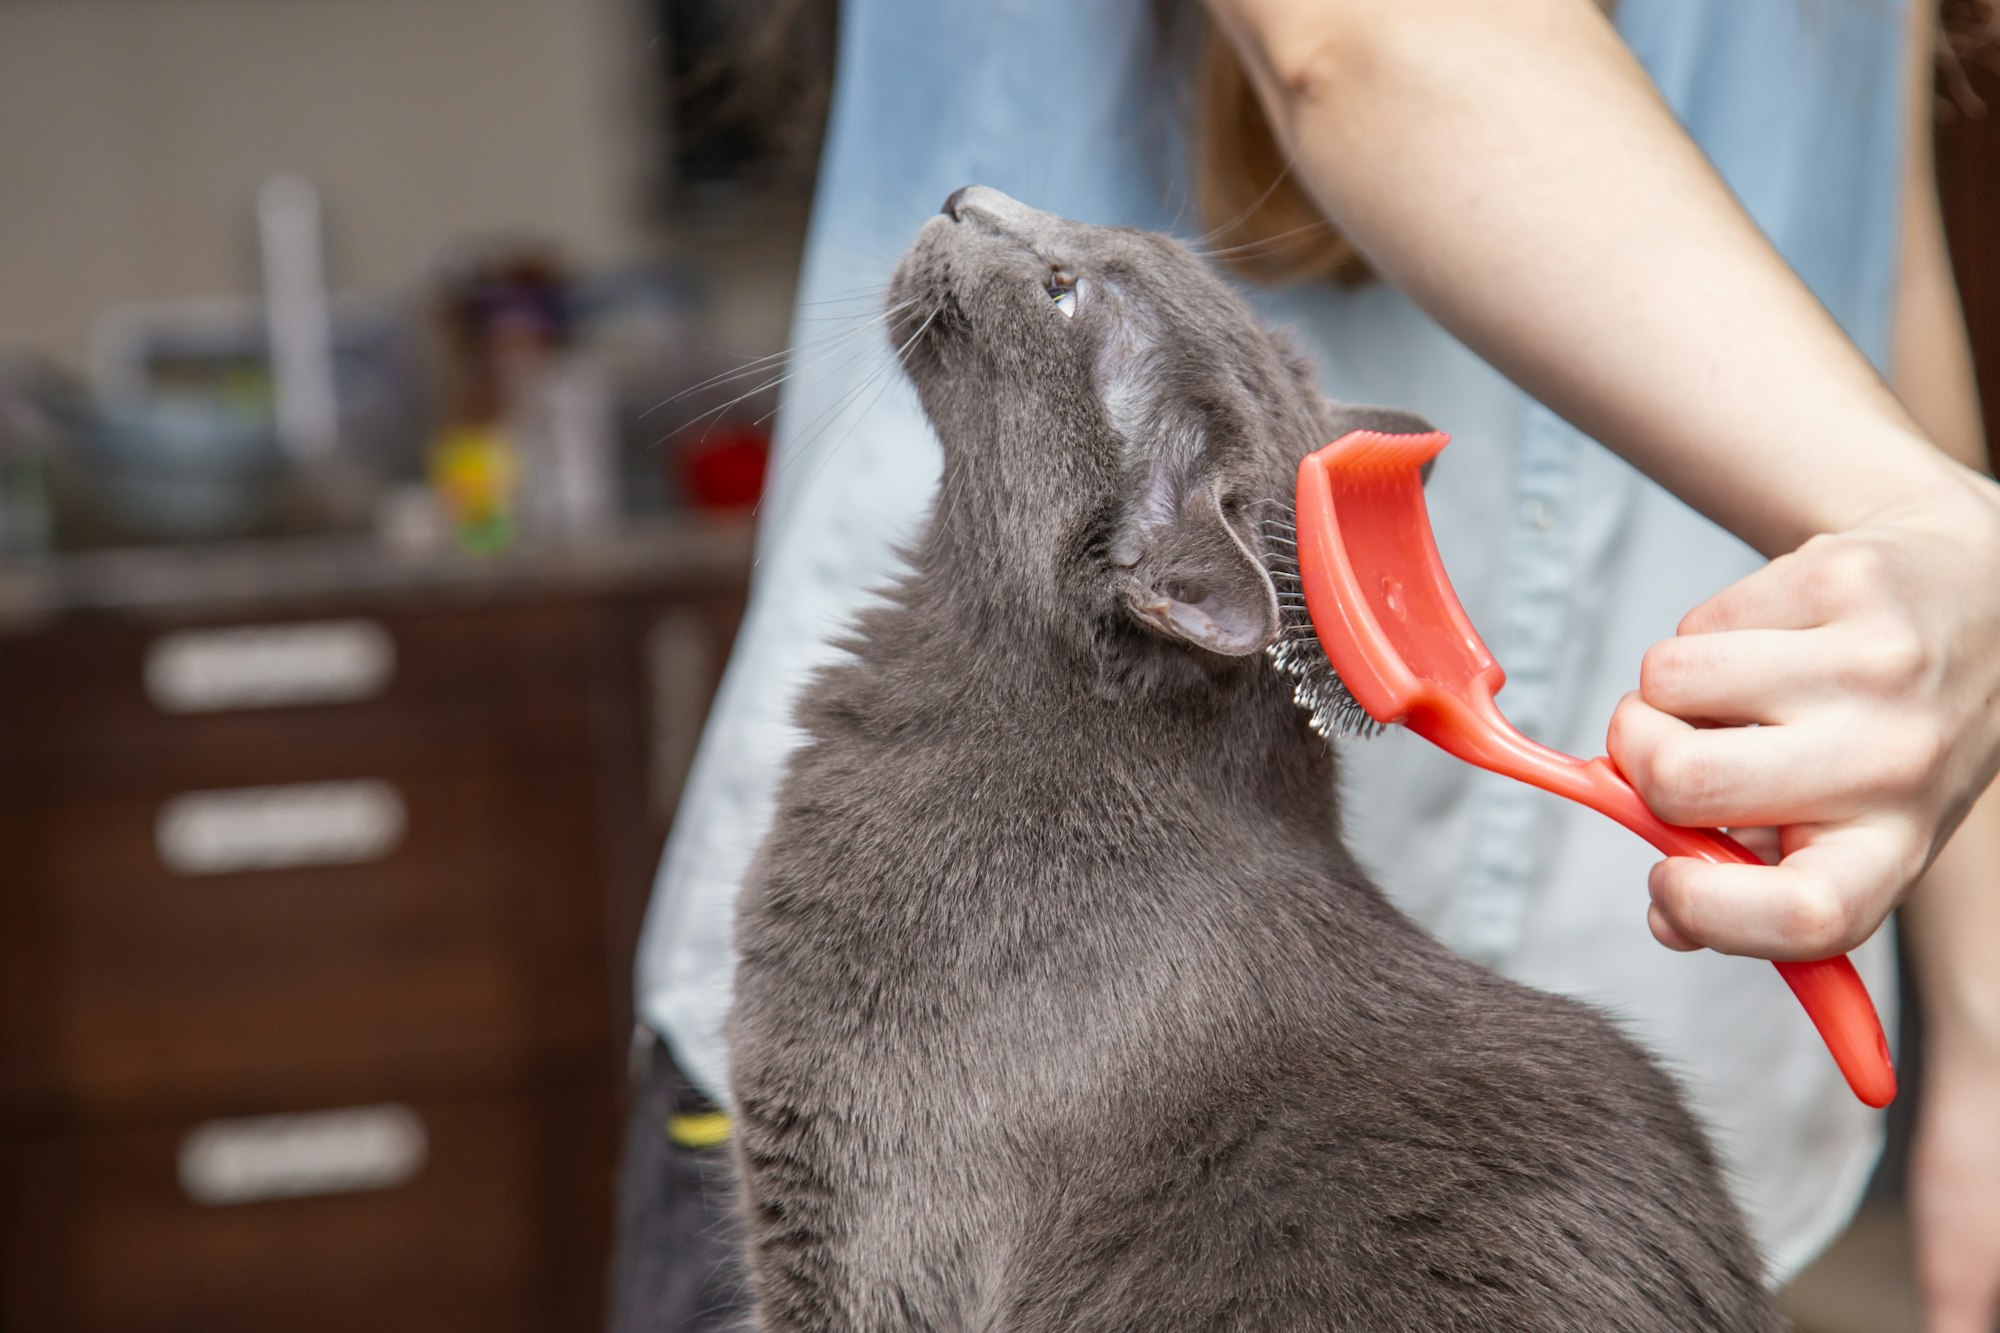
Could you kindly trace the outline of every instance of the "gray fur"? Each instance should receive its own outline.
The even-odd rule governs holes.
[[[1258,649],[1275,626],[1255,512],[1288,496],[1297,458],[1350,427],[1422,428],[1402,413],[1327,406],[1302,365],[1188,252],[1164,237],[1066,222],[977,189],[923,229],[895,277],[899,344],[935,311],[907,362],[947,456],[937,509],[898,583],[802,701],[805,733],[740,911],[732,1056],[748,1265],[762,1330],[1006,1330],[1010,1333],[1194,1330],[1763,1330],[1781,1327],[1706,1145],[1666,1077],[1606,1020],[1580,1004],[1520,987],[1453,956],[1387,904],[1341,843],[1332,755]],[[1074,318],[1064,318],[1044,288],[1055,268],[1082,280]]]

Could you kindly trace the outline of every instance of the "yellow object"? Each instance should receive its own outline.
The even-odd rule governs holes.
[[[667,1119],[666,1126],[668,1137],[679,1146],[694,1149],[714,1147],[727,1141],[731,1129],[730,1116],[722,1112],[674,1114]]]
[[[433,446],[430,462],[431,483],[441,498],[462,543],[475,550],[495,550],[505,546],[512,537],[513,504],[519,471],[513,448],[503,433],[493,426],[459,426],[444,431]]]

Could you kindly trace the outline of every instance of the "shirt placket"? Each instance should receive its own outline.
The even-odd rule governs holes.
[[[1577,591],[1571,553],[1573,530],[1569,520],[1577,494],[1579,435],[1545,409],[1532,405],[1525,418],[1507,533],[1500,616],[1493,627],[1480,626],[1508,676],[1500,700],[1505,714],[1526,734],[1541,739],[1555,721],[1556,685],[1564,641],[1571,628]],[[1524,783],[1484,773],[1473,784],[1466,865],[1444,935],[1459,953],[1489,965],[1499,965],[1517,949],[1525,927],[1538,855],[1546,830],[1547,798]]]

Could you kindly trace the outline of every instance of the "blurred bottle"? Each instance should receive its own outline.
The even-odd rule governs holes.
[[[600,529],[617,518],[616,455],[611,386],[602,368],[584,352],[564,348],[524,368],[507,392],[507,433],[518,445],[524,471],[519,505],[523,530],[532,536],[575,537]]]

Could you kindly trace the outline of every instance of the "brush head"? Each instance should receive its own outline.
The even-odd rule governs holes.
[[[1310,625],[1330,667],[1362,713],[1376,722],[1408,725],[1441,745],[1470,726],[1469,713],[1487,709],[1505,677],[1461,608],[1446,575],[1432,535],[1423,489],[1425,466],[1449,440],[1440,432],[1396,434],[1357,429],[1301,460],[1294,499],[1295,563]]]
[[[1265,651],[1271,663],[1291,681],[1294,701],[1306,711],[1311,729],[1330,740],[1350,736],[1368,738],[1379,734],[1385,726],[1368,715],[1343,684],[1326,653],[1309,615],[1298,560],[1295,521],[1290,506],[1277,507],[1260,521],[1266,565],[1275,589],[1279,608],[1279,635]]]
[[[1280,606],[1280,636],[1270,651],[1273,662],[1293,680],[1295,697],[1323,735],[1372,735],[1388,723],[1406,723],[1426,732],[1440,710],[1453,714],[1459,698],[1497,690],[1503,675],[1459,606],[1434,545],[1423,493],[1424,472],[1449,438],[1438,431],[1396,433],[1364,429],[1349,432],[1300,461],[1293,507],[1267,524],[1266,549]]]

